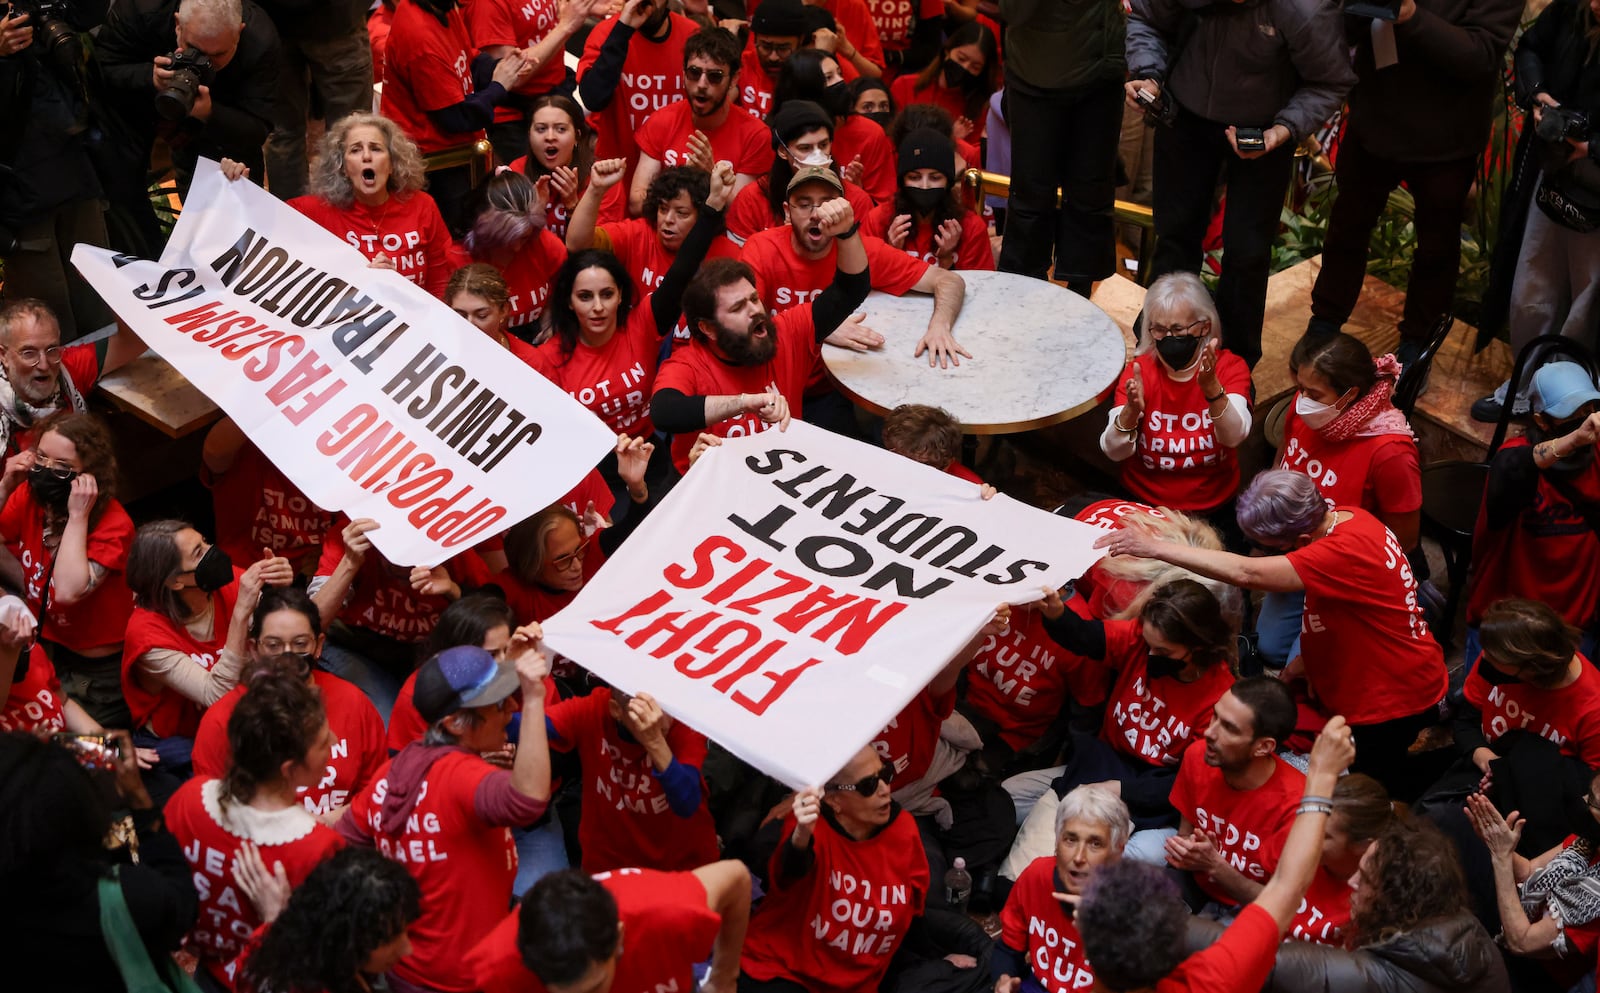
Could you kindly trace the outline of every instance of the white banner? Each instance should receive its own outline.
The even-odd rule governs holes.
[[[371,539],[391,562],[432,566],[557,501],[614,446],[614,435],[582,406],[416,285],[390,270],[369,268],[361,254],[251,182],[227,182],[214,162],[202,160],[178,223],[158,263],[78,245],[72,261],[110,306],[157,352],[222,408],[277,467],[320,507],[380,521]]]
[[[664,709],[760,769],[795,787],[822,784],[881,730],[984,625],[999,604],[1037,601],[1043,584],[1063,585],[1102,557],[1092,546],[1102,530],[998,496],[983,502],[975,484],[797,421],[787,431],[732,438],[707,454],[565,609],[542,625],[549,645],[628,693],[650,692]]]

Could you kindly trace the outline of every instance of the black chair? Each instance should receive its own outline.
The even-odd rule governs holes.
[[[1484,494],[1492,460],[1504,442],[1511,423],[1517,386],[1540,365],[1558,359],[1569,359],[1585,367],[1593,381],[1598,378],[1594,357],[1579,342],[1557,335],[1543,335],[1529,342],[1519,353],[1514,364],[1508,396],[1483,462],[1453,460],[1431,463],[1421,469],[1422,502],[1421,532],[1439,543],[1445,562],[1449,586],[1444,618],[1437,636],[1445,647],[1452,647],[1454,618],[1464,592],[1471,561],[1472,538]]]
[[[1453,328],[1454,320],[1451,314],[1445,314],[1430,335],[1421,355],[1402,371],[1393,392],[1391,402],[1410,420],[1417,401],[1425,388],[1432,362]]]

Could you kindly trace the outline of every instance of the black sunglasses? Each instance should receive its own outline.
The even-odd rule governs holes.
[[[701,67],[692,65],[684,67],[684,75],[692,82],[697,82],[704,78],[714,85],[720,84],[727,78],[728,72],[724,69],[705,69]]]
[[[862,796],[870,796],[876,793],[879,785],[892,783],[895,772],[893,763],[886,760],[878,772],[865,777],[855,783],[831,784],[826,787],[827,792],[855,792]]]

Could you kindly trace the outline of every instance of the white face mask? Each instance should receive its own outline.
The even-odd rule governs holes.
[[[790,149],[790,155],[795,168],[814,167],[825,167],[831,164],[831,155],[817,148],[813,148],[806,156],[802,157],[797,155]]]
[[[1319,430],[1326,426],[1342,412],[1336,405],[1326,404],[1313,400],[1303,392],[1298,392],[1295,404],[1295,413],[1306,425],[1314,430]]]

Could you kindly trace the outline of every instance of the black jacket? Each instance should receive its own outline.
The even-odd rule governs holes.
[[[1586,0],[1553,0],[1520,39],[1515,53],[1516,101],[1527,112],[1539,92],[1547,93],[1563,105],[1585,111],[1590,119],[1591,159],[1600,159],[1600,59],[1589,59],[1588,43],[1580,26],[1580,16],[1588,13]],[[1540,175],[1540,155],[1531,114],[1527,113],[1513,161],[1511,178],[1504,192],[1491,265],[1490,280],[1483,302],[1476,347],[1483,348],[1507,325],[1510,297],[1527,218]]]
[[[0,224],[15,226],[70,202],[101,197],[101,189],[85,147],[87,109],[82,73],[72,76],[50,58],[39,24],[35,24],[34,42],[23,51],[0,59]],[[84,32],[104,21],[107,0],[81,0],[73,5],[71,26]]]
[[[235,159],[251,167],[253,177],[264,175],[262,147],[271,129],[274,95],[280,79],[280,39],[270,19],[252,0],[243,0],[244,24],[237,51],[226,67],[218,71],[210,89],[214,109],[208,121],[187,118],[166,134],[181,174],[189,174],[198,156]],[[129,162],[146,162],[160,123],[154,105],[153,58],[171,53],[176,46],[175,21],[179,0],[115,0],[96,42],[92,63],[100,85],[100,99],[118,129],[114,139],[121,144]]]
[[[269,15],[283,41],[331,41],[364,29],[369,4],[361,0],[259,0],[259,4]]]
[[[1483,926],[1467,911],[1433,921],[1397,937],[1353,951],[1300,941],[1289,941],[1279,946],[1276,965],[1262,993],[1509,993],[1509,981],[1499,949]],[[1222,934],[1223,927],[1215,922],[1195,918],[1190,925],[1188,941],[1191,951],[1211,945]]]
[[[1379,70],[1375,65],[1369,19],[1347,17],[1347,29],[1355,46],[1354,66],[1359,80],[1348,96],[1350,132],[1369,153],[1393,160],[1411,162],[1441,162],[1478,157],[1488,140],[1494,103],[1500,94],[1504,55],[1523,12],[1523,0],[1416,0],[1416,13],[1405,23],[1394,26],[1398,63]]]

